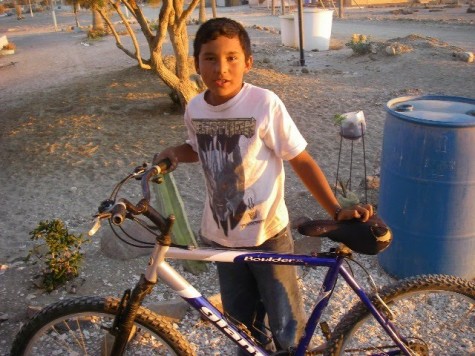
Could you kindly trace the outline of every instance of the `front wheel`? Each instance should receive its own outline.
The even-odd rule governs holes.
[[[45,308],[26,324],[21,329],[14,340],[11,351],[11,356],[22,355],[42,355],[109,355],[114,338],[109,332],[118,310],[119,301],[114,298],[88,297],[74,299],[58,302]],[[130,355],[194,355],[193,351],[189,344],[177,330],[165,319],[140,306],[136,316],[125,354]]]
[[[452,276],[434,275],[426,275],[403,280],[382,289],[379,293],[382,298],[394,315],[392,322],[401,336],[407,340],[409,349],[416,355],[475,355],[475,284],[471,282]],[[335,328],[329,343],[329,354],[336,355],[359,355],[384,354],[395,350],[394,343],[389,337],[363,304],[359,302],[345,315]],[[373,302],[376,306],[382,305],[372,298]]]

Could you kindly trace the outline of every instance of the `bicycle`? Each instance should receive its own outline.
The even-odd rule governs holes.
[[[431,355],[452,354],[457,355],[475,353],[475,284],[457,277],[444,275],[424,275],[402,280],[378,289],[368,273],[368,279],[374,290],[368,295],[343,263],[357,262],[352,258],[352,251],[369,254],[375,254],[387,247],[392,239],[390,231],[381,221],[355,222],[309,221],[298,227],[302,234],[312,236],[325,236],[342,245],[325,252],[307,255],[267,253],[252,251],[194,247],[174,245],[171,240],[171,231],[175,216],[164,217],[150,205],[150,181],[160,182],[158,178],[166,163],[149,168],[145,166],[138,167],[124,179],[116,185],[110,198],[101,204],[91,235],[99,229],[101,220],[106,219],[114,226],[119,226],[127,219],[132,219],[153,232],[138,215],[146,216],[158,230],[148,266],[133,289],[125,291],[121,300],[109,297],[81,297],[57,302],[45,308],[24,325],[18,333],[11,348],[11,355],[56,355],[66,353],[70,355],[118,355],[125,354],[192,355],[196,352],[182,334],[164,317],[156,314],[140,305],[159,279],[249,355],[269,355],[265,348],[252,338],[248,330],[214,306],[165,260],[164,258],[241,263],[274,263],[328,268],[305,329],[305,334],[294,349],[277,352],[273,355],[305,355],[312,354]],[[359,301],[349,309],[332,330],[320,319],[332,296],[339,276],[359,296]],[[141,180],[142,199],[136,204],[117,196],[123,184],[133,178]],[[318,324],[325,338],[320,345],[309,348]]]

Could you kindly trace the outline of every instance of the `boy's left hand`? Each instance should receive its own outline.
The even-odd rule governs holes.
[[[346,208],[342,209],[340,213],[338,215],[338,221],[346,220],[357,219],[363,222],[366,222],[374,213],[374,211],[372,205],[368,204],[360,205],[362,204],[358,204],[350,208]]]

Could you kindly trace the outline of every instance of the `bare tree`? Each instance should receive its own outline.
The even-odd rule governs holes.
[[[203,90],[202,82],[192,73],[191,59],[189,55],[189,43],[187,29],[187,20],[201,0],[194,0],[185,8],[184,0],[162,0],[161,6],[156,27],[146,19],[142,10],[135,0],[105,0],[119,16],[132,42],[130,49],[123,44],[119,32],[107,14],[106,6],[94,6],[115,38],[117,47],[130,57],[136,60],[139,67],[145,70],[150,70],[157,74],[161,79],[177,96],[178,101],[184,107],[189,100],[199,92]],[[138,24],[143,35],[147,42],[147,57],[143,54],[135,31],[130,22],[123,13],[121,5],[125,6]],[[163,52],[164,45],[168,37],[174,51],[174,56],[166,56]]]

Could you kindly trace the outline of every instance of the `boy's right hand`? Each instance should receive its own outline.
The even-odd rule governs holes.
[[[161,160],[167,159],[170,161],[170,165],[168,169],[162,172],[165,173],[169,173],[173,171],[177,168],[178,164],[179,163],[178,158],[173,147],[170,147],[161,152],[154,155],[152,162],[153,165],[157,165]]]
[[[357,219],[363,222],[368,221],[371,216],[374,215],[374,210],[372,205],[368,204],[360,205],[362,204],[358,204],[351,207],[342,209],[338,215],[337,219],[338,221],[347,220]]]

